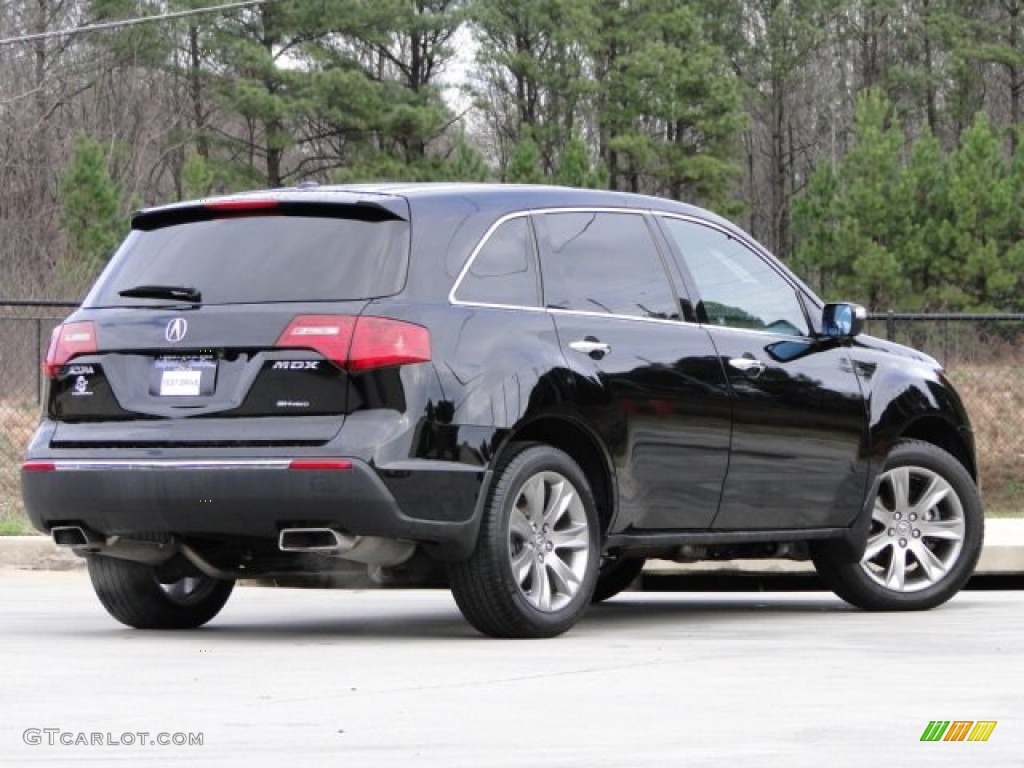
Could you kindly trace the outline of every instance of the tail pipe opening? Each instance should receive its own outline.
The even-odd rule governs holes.
[[[281,551],[288,552],[316,554],[386,567],[398,565],[408,560],[414,554],[416,547],[414,543],[401,540],[370,536],[356,536],[329,528],[285,528],[280,531],[278,545]]]

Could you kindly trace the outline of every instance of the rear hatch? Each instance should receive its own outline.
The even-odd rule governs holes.
[[[46,366],[51,383],[47,409],[56,424],[53,446],[318,445],[336,436],[349,409],[361,407],[350,386],[376,341],[416,331],[405,324],[359,317],[369,302],[401,291],[408,267],[409,227],[406,214],[393,198],[389,206],[357,200],[343,204],[247,198],[150,210],[136,215],[131,232],[75,315],[53,333]]]

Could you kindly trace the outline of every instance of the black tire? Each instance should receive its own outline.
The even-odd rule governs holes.
[[[645,558],[641,557],[630,558],[616,557],[604,557],[601,562],[592,599],[592,604],[602,602],[613,597],[629,587],[640,575],[645,563]]]
[[[981,552],[984,530],[983,510],[977,487],[970,475],[954,457],[934,445],[915,440],[901,440],[894,446],[885,464],[865,553],[860,562],[842,562],[827,555],[827,547],[819,547],[812,551],[813,562],[823,582],[844,600],[865,610],[884,611],[929,609],[948,601],[962,588],[973,572]]]
[[[466,619],[484,635],[506,638],[537,638],[558,636],[572,627],[581,617],[590,603],[600,561],[598,520],[595,503],[584,473],[567,454],[548,445],[520,444],[513,447],[496,470],[484,510],[477,543],[471,558],[448,565],[450,586],[457,604]],[[554,503],[561,491],[569,491],[564,505]],[[572,577],[552,578],[553,573],[567,574],[566,568]]]
[[[191,576],[169,585],[161,585],[152,566],[132,561],[99,555],[88,555],[88,570],[95,591],[101,603],[111,616],[126,625],[140,629],[189,629],[199,627],[214,618],[226,603],[234,587],[234,581],[219,580],[203,575]]]

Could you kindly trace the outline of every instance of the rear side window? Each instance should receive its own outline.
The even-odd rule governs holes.
[[[639,214],[590,212],[545,214],[543,218],[548,245],[541,262],[546,306],[554,308],[662,319],[679,319],[679,311],[666,273],[644,218]]]
[[[399,220],[374,221],[310,216],[251,216],[182,223],[145,231],[133,231],[122,245],[88,297],[85,306],[118,306],[146,304],[155,300],[120,297],[119,291],[141,285],[168,285],[193,287],[201,291],[203,304],[351,300],[389,296],[402,290],[408,266],[409,224]]]
[[[539,289],[532,231],[527,217],[518,217],[507,221],[498,226],[484,243],[457,288],[455,298],[460,301],[513,306],[539,306]]]

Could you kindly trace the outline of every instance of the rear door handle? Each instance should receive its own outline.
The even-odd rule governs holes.
[[[593,337],[586,337],[585,339],[573,341],[569,343],[569,347],[573,350],[581,353],[586,354],[595,359],[600,359],[611,351],[610,345],[600,341]]]
[[[762,374],[766,367],[764,363],[752,357],[744,357],[728,359],[729,365],[734,368],[743,372],[752,378],[756,378]]]

